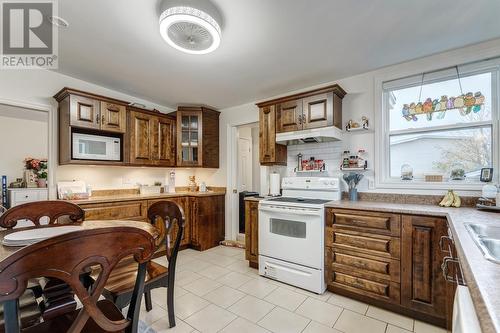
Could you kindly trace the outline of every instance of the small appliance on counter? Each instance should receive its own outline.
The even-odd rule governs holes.
[[[485,210],[496,211],[500,212],[500,194],[499,190],[496,185],[488,184],[483,186],[482,191],[482,196],[478,200],[477,205],[476,203],[476,208],[480,210]]]
[[[67,200],[89,199],[89,194],[87,191],[87,187],[85,181],[62,181],[57,183],[57,187],[58,199]]]

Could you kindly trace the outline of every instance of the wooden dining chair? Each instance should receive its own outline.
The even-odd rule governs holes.
[[[65,234],[36,243],[19,250],[0,262],[0,302],[4,303],[5,321],[5,331],[9,333],[20,333],[18,310],[18,299],[27,287],[28,280],[41,276],[56,278],[63,281],[69,285],[83,304],[82,308],[22,330],[23,333],[96,332],[137,332],[141,299],[144,289],[144,280],[147,264],[156,249],[154,233],[135,226],[119,226],[115,227],[89,228]],[[137,276],[134,285],[128,314],[125,318],[119,309],[111,302],[107,300],[98,301],[100,296],[112,270],[119,261],[131,255],[136,262]],[[80,276],[87,268],[96,265],[101,266],[100,274],[90,291],[81,283]]]
[[[56,279],[49,280],[45,279],[34,279],[29,282],[29,287],[22,299],[24,300],[21,310],[21,315],[23,327],[29,326],[35,322],[37,316],[46,320],[65,313],[74,311],[77,304],[74,298],[74,294],[67,285]],[[0,227],[11,229],[19,227],[18,222],[25,220],[31,221],[32,226],[29,225],[25,227],[46,227],[60,224],[79,223],[84,220],[84,212],[78,205],[64,201],[52,200],[54,201],[42,201],[26,203],[13,207],[0,216]],[[88,287],[91,284],[92,280],[91,281],[88,275],[82,277]],[[3,319],[3,308],[0,308],[0,326]],[[39,305],[36,299],[43,296],[43,301]],[[52,290],[57,289],[55,293]]]
[[[9,209],[5,213],[0,216],[0,227],[10,229],[16,227],[17,223],[22,220],[29,220],[37,227],[44,225],[42,218],[47,217],[49,225],[56,224],[63,224],[81,222],[84,218],[84,211],[77,205],[69,202],[57,200],[53,200],[51,201],[41,201],[22,204]]]
[[[163,287],[167,288],[167,307],[170,327],[175,327],[174,296],[174,287],[176,262],[182,236],[185,226],[185,216],[182,208],[172,201],[161,201],[153,204],[148,210],[148,220],[160,231],[160,237],[157,243],[159,245],[165,242],[166,248],[166,256],[168,264],[168,268],[153,261],[148,262],[146,268],[146,277],[144,291],[146,310],[148,311],[152,310],[151,291],[153,289]],[[125,260],[117,265],[113,271],[103,292],[104,297],[114,302],[117,307],[121,309],[127,306],[131,299],[133,291],[133,283],[137,272],[130,262]],[[172,238],[175,232],[175,239]]]

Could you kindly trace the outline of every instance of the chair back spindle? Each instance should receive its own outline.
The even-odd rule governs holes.
[[[15,227],[20,220],[30,220],[36,228],[42,226],[41,221],[42,218],[47,217],[49,225],[65,223],[64,224],[81,222],[84,218],[84,212],[78,205],[65,201],[53,200],[51,201],[42,201],[26,203],[13,207],[0,216],[0,227],[11,229]],[[64,217],[68,217],[64,221],[62,221]]]

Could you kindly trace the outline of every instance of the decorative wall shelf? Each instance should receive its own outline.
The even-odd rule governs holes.
[[[340,169],[343,171],[367,171],[370,169],[366,168],[345,168],[341,167]]]
[[[304,173],[325,173],[327,172],[326,168],[325,170],[303,170],[299,171],[295,169],[294,168],[294,172],[297,173],[301,174]]]
[[[346,132],[351,133],[364,133],[373,132],[373,130],[371,128],[367,127],[358,127],[356,128],[346,128]]]

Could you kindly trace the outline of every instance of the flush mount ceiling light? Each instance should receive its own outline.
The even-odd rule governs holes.
[[[208,0],[163,0],[161,6],[161,13],[159,22],[160,26],[160,33],[164,40],[171,46],[181,51],[192,54],[204,54],[212,52],[219,47],[221,40],[221,16],[216,7]]]

